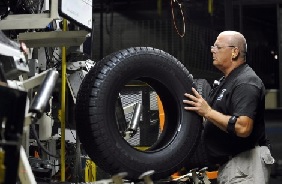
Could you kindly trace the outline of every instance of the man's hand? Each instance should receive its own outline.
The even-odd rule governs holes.
[[[197,91],[193,88],[192,89],[193,94],[194,92],[194,96],[190,94],[186,93],[183,95],[189,99],[190,100],[183,100],[184,105],[185,104],[187,104],[189,105],[183,108],[186,110],[195,111],[197,113],[201,116],[205,117],[206,118],[211,110],[212,110],[210,106],[208,104]]]
[[[183,103],[189,105],[183,108],[186,110],[194,111],[197,113],[207,119],[222,130],[226,132],[227,132],[226,129],[228,124],[228,120],[229,120],[231,116],[229,115],[225,115],[217,111],[213,110],[197,91],[193,88],[192,89],[193,95],[185,93],[184,96],[188,98],[190,100],[183,100]],[[252,131],[253,127],[253,120],[247,116],[239,116],[235,125],[235,131],[237,136],[242,137],[248,137]]]

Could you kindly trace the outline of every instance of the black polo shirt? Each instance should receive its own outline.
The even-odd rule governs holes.
[[[256,145],[265,145],[266,140],[265,135],[264,108],[265,110],[265,88],[263,82],[256,74],[248,64],[243,64],[233,70],[223,81],[216,87],[212,89],[209,95],[208,102],[213,109],[226,115],[247,116],[254,120],[253,130],[249,137],[243,138],[237,136],[233,136],[221,130],[211,122],[207,121],[204,131],[204,136],[207,152],[211,163],[221,164],[226,162],[229,156],[234,156],[237,154],[252,148]]]

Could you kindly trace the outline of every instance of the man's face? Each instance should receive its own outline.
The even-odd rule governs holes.
[[[228,36],[226,35],[219,35],[217,38],[217,39],[211,49],[211,50],[213,57],[213,65],[221,71],[223,71],[231,65],[232,58],[232,49],[235,47],[232,45],[228,44]]]

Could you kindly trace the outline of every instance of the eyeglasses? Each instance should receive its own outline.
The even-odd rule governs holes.
[[[211,46],[211,50],[219,50],[226,47],[233,47],[234,48],[236,46],[221,46],[223,47],[217,46]]]

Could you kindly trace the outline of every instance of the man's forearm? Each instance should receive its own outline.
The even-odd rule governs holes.
[[[213,109],[212,109],[203,117],[205,118],[209,121],[211,122],[222,130],[226,132],[228,121],[231,116],[228,116],[221,113]]]

